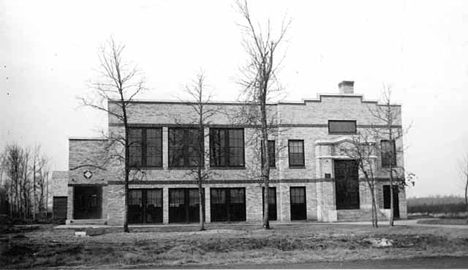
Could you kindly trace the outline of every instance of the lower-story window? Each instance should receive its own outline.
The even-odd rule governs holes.
[[[277,220],[277,212],[276,193],[276,187],[269,187],[268,200],[268,212],[269,220]],[[262,206],[264,210],[264,196],[265,188],[262,188]]]
[[[131,224],[150,223],[163,223],[163,202],[162,189],[130,189],[129,194],[128,222]]]
[[[199,222],[199,206],[200,208],[199,192],[197,188],[174,188],[169,190],[169,223],[180,223]]]
[[[290,193],[291,215],[291,220],[305,220],[307,216],[306,211],[306,191],[305,187],[291,187],[290,189]]]
[[[211,188],[211,221],[245,221],[246,219],[245,189],[246,188]]]
[[[398,218],[400,217],[399,204],[399,187],[397,186],[393,186],[393,210],[394,218]],[[383,185],[383,197],[384,209],[391,209],[391,192],[390,185]]]

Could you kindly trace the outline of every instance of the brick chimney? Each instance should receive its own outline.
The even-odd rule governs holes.
[[[354,81],[343,81],[338,84],[339,88],[339,93],[342,94],[354,94]]]

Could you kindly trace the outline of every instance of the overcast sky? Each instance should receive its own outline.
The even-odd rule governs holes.
[[[68,137],[99,135],[98,130],[107,126],[106,116],[93,110],[80,108],[76,97],[87,92],[87,81],[95,77],[98,64],[97,52],[100,45],[111,36],[126,44],[125,57],[137,64],[145,74],[149,91],[139,98],[172,100],[184,96],[183,88],[195,75],[200,68],[204,69],[217,100],[236,101],[239,88],[235,80],[246,57],[241,44],[241,32],[237,24],[241,19],[233,7],[233,1],[34,1],[0,0],[0,149],[8,142],[15,141],[23,145],[41,144],[44,152],[52,158],[52,170],[68,170]],[[405,140],[407,148],[405,155],[406,168],[418,176],[416,186],[408,190],[409,196],[442,195],[449,194],[462,195],[462,186],[457,161],[468,152],[468,53],[468,1],[298,1],[250,1],[253,18],[263,22],[268,18],[278,24],[286,13],[293,21],[285,44],[286,54],[279,77],[288,94],[287,100],[299,101],[303,98],[315,97],[318,93],[337,93],[337,83],[343,80],[355,80],[355,91],[371,101],[379,98],[383,83],[393,84],[395,102],[403,104],[403,124],[412,126]]]

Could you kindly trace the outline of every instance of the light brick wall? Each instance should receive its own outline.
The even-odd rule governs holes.
[[[279,118],[278,122],[283,126],[270,136],[276,141],[277,149],[276,168],[271,170],[271,179],[281,181],[270,185],[277,187],[278,220],[290,222],[290,186],[306,186],[307,219],[328,221],[336,219],[335,192],[333,158],[341,157],[332,146],[316,146],[316,141],[326,139],[330,140],[342,138],[343,135],[328,135],[328,120],[356,120],[360,131],[362,125],[381,124],[368,112],[378,106],[375,102],[363,102],[362,97],[353,95],[343,96],[323,95],[320,100],[310,100],[296,104],[282,103],[268,107],[272,116]],[[144,183],[137,185],[131,184],[129,188],[163,188],[163,223],[169,223],[169,211],[168,188],[193,188],[197,186],[176,182],[180,181],[195,180],[185,169],[168,168],[168,126],[195,123],[197,116],[189,105],[178,103],[156,102],[134,103],[129,109],[130,123],[134,125],[156,125],[162,127],[163,157],[163,167],[143,171],[137,178]],[[242,183],[243,180],[259,180],[258,151],[259,140],[255,138],[254,129],[244,128],[245,146],[245,168],[225,169],[212,168],[213,174],[211,180],[221,181],[228,180],[232,182],[226,184],[210,183],[205,186],[206,221],[210,223],[210,187],[244,187],[246,191],[246,218],[248,222],[260,222],[262,218],[262,190],[260,184]],[[90,165],[99,165],[108,158],[107,144],[106,140],[80,140],[70,139],[70,184],[106,184],[110,181],[123,181],[123,164],[114,160],[102,169]],[[107,218],[110,224],[118,224],[123,222],[123,186],[114,183],[103,187],[103,218]],[[235,116],[243,109],[241,104],[217,104],[208,105],[220,112],[209,120],[215,125],[236,126],[240,123]],[[290,168],[288,158],[288,139],[304,140],[305,168]],[[123,135],[124,129],[113,116],[109,114],[109,133]],[[370,204],[370,194],[361,182],[360,191],[361,208],[368,208]],[[401,217],[406,216],[406,203],[404,190],[400,195]],[[377,177],[388,177],[388,171],[380,168],[381,161],[378,156],[377,165]],[[73,207],[72,187],[68,187],[69,217],[72,215]],[[209,147],[209,128],[205,128],[205,148]],[[93,171],[92,179],[85,179],[82,174],[87,170]],[[171,184],[158,185],[149,181],[172,181]],[[403,154],[398,154],[398,166],[403,166]],[[209,157],[205,156],[205,166],[209,168]],[[401,107],[394,105],[393,110],[401,111]],[[115,111],[115,104],[110,103],[110,108]],[[332,179],[324,179],[326,174],[330,174]],[[399,140],[396,147],[401,147],[403,142]],[[377,193],[381,195],[381,186]],[[233,179],[239,183],[232,184]],[[396,124],[402,124],[400,119]],[[113,151],[121,151],[121,148]]]

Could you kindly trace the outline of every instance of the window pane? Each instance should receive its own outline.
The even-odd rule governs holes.
[[[174,167],[180,167],[184,166],[184,155],[183,151],[184,145],[184,130],[182,129],[175,129],[171,128],[170,130],[169,128],[169,166]]]
[[[142,130],[140,129],[129,129],[128,132],[129,132],[128,137],[129,135],[129,165],[132,167],[141,167],[142,165]]]
[[[226,160],[225,153],[226,141],[225,143],[226,137],[225,130],[219,129],[210,129],[210,165],[215,167],[220,166],[226,166]]]
[[[162,166],[161,154],[162,146],[161,129],[159,128],[157,129],[147,129],[146,132],[146,166],[150,166],[154,167],[157,166]]]
[[[243,129],[230,129],[229,132],[229,160],[230,166],[244,166],[244,142]]]
[[[156,190],[147,190],[147,204],[148,206],[151,205],[155,207],[162,207],[162,190],[160,189]]]
[[[290,166],[304,166],[304,158],[303,145],[303,141],[289,141],[289,158]]]
[[[233,205],[233,203],[240,204],[244,203],[244,189],[239,189],[235,188],[237,189],[229,189],[230,193],[230,200]]]
[[[329,123],[329,132],[332,133],[356,133],[356,121],[344,121],[334,120],[330,120]]]
[[[381,146],[382,154],[381,152],[382,166],[385,167],[392,166],[396,166],[396,154],[395,141],[383,140],[381,142]]]
[[[269,162],[269,166],[271,167],[275,167],[276,164],[275,159],[275,141],[273,140],[269,141],[268,142],[268,148]]]
[[[305,192],[304,188],[299,187],[297,188],[291,187],[290,191],[291,193],[291,204],[300,204],[305,203]]]
[[[129,205],[141,205],[142,203],[142,191],[140,190],[130,190],[129,193]]]
[[[214,204],[225,204],[226,200],[225,194],[226,196],[226,190],[220,189],[211,189],[211,202]]]
[[[199,204],[199,193],[198,189],[189,189],[189,204],[190,206],[194,206]]]

